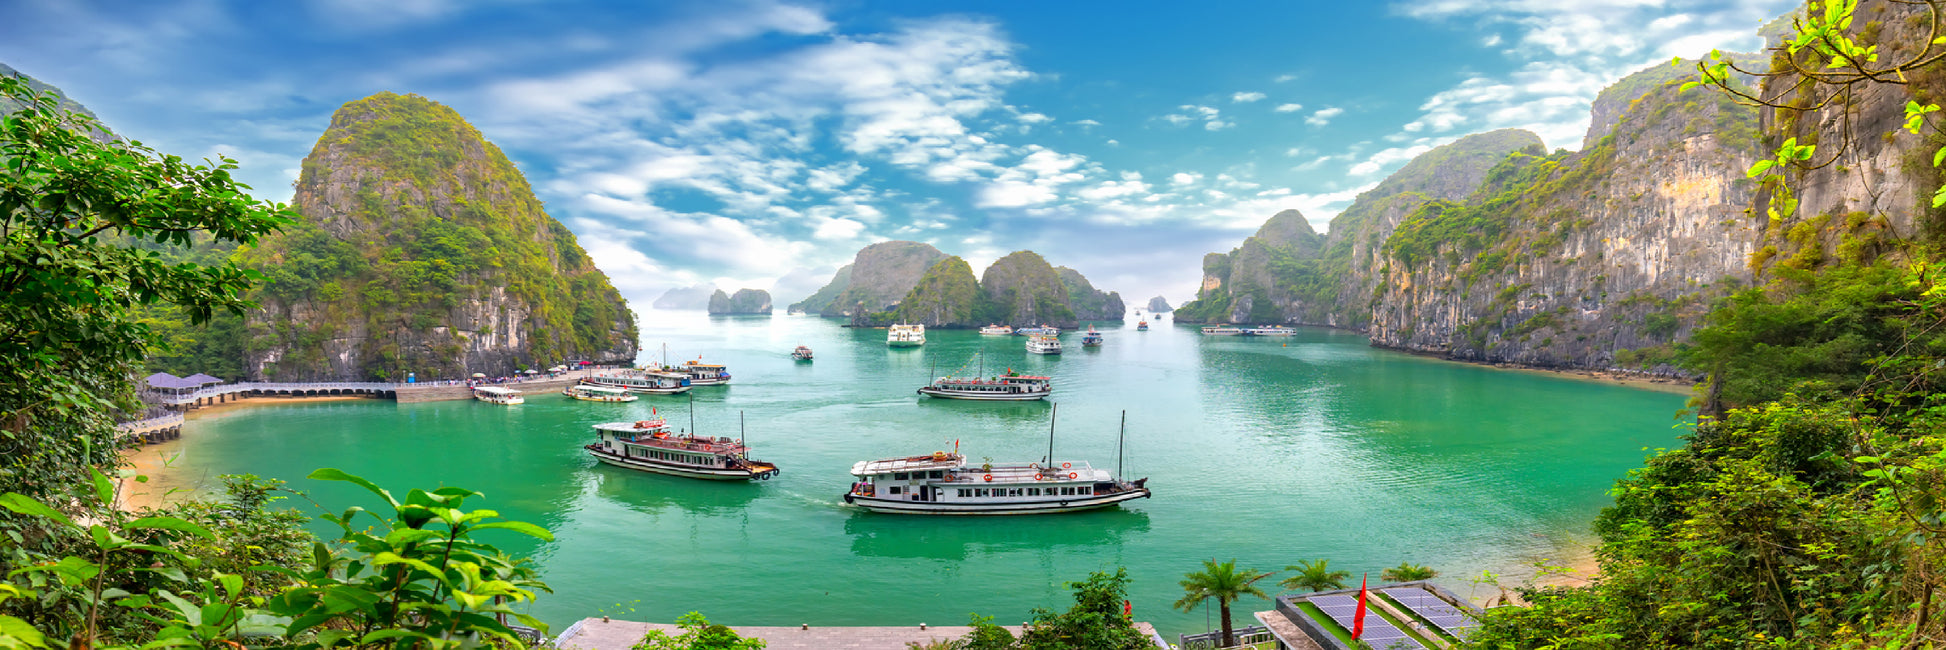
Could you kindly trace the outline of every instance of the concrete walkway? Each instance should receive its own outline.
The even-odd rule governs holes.
[[[917,625],[901,627],[781,627],[729,626],[740,636],[764,639],[769,650],[907,650],[909,642],[923,644],[962,637],[973,631],[970,626],[929,626],[923,630]],[[680,633],[676,625],[620,621],[603,622],[601,618],[588,618],[570,626],[557,640],[557,646],[563,650],[627,650],[653,629],[660,629],[672,635]],[[1150,623],[1136,622],[1136,627],[1153,638],[1155,633]],[[1016,637],[1022,632],[1020,626],[1005,626]]]

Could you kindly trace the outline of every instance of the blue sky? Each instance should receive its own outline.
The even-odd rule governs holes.
[[[0,61],[62,88],[122,133],[186,158],[230,154],[261,197],[287,201],[300,163],[339,105],[380,91],[420,94],[456,108],[517,162],[546,203],[640,310],[666,288],[702,282],[771,289],[780,303],[808,295],[861,246],[888,239],[924,240],[981,268],[1009,251],[1030,249],[1136,301],[1161,293],[1177,303],[1194,295],[1203,253],[1228,250],[1279,209],[1299,208],[1319,230],[1356,195],[1417,154],[1465,134],[1506,127],[1528,127],[1554,148],[1577,149],[1596,92],[1634,69],[1715,49],[1755,50],[1757,25],[1796,6],[1788,0],[1422,0],[1415,2],[1188,2],[739,1],[626,3],[504,0],[294,0],[290,2],[8,0],[0,3]]]

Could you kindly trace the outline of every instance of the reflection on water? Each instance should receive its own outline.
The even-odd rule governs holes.
[[[752,501],[765,493],[760,481],[710,481],[663,475],[620,468],[598,463],[588,468],[595,484],[594,495],[622,506],[632,511],[653,514],[672,508],[698,514],[721,514],[746,509]]]
[[[915,402],[919,408],[936,414],[940,417],[966,418],[1006,427],[1031,426],[1036,425],[1045,427],[1052,404],[1045,400],[1025,401],[985,401],[942,399],[915,395]]]
[[[1058,516],[996,517],[936,517],[857,512],[844,521],[844,532],[852,538],[851,549],[854,554],[863,556],[949,560],[965,560],[973,554],[1083,546],[1096,551],[1111,547],[1119,548],[1127,537],[1149,531],[1149,515],[1143,512],[1113,508]]]

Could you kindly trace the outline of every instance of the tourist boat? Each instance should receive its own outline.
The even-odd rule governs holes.
[[[1232,326],[1212,326],[1201,328],[1201,332],[1205,335],[1220,336],[1237,336],[1243,334],[1243,330]]]
[[[767,480],[781,471],[772,464],[748,458],[748,448],[740,441],[725,437],[696,436],[668,432],[666,420],[657,417],[648,420],[599,424],[594,426],[599,442],[584,446],[599,462],[634,470],[709,480]]]
[[[811,361],[813,358],[813,352],[809,347],[800,345],[796,347],[791,354],[791,358],[798,361]]]
[[[1145,320],[1139,320],[1136,330],[1141,331],[1149,331],[1149,323]]]
[[[603,386],[585,383],[578,383],[564,388],[562,393],[569,398],[585,401],[622,403],[636,401],[638,397],[629,393],[627,389],[623,388]]]
[[[525,403],[521,391],[495,386],[478,386],[473,389],[474,397],[479,401],[503,405],[516,405]]]
[[[1045,399],[1051,392],[1051,377],[1022,375],[1010,371],[1007,375],[991,378],[969,377],[940,377],[927,386],[916,389],[919,394],[938,398],[993,401],[1024,401]]]
[[[680,373],[651,370],[632,370],[617,374],[603,374],[584,378],[580,383],[584,385],[624,389],[632,393],[661,394],[676,394],[689,391],[692,384],[688,375]]]
[[[1097,331],[1092,325],[1084,335],[1081,342],[1084,347],[1100,347],[1104,344],[1105,340],[1102,334]]]
[[[1025,348],[1028,353],[1046,355],[1057,355],[1062,353],[1062,346],[1057,336],[1053,335],[1034,335],[1027,338]]]
[[[1263,327],[1251,328],[1244,330],[1245,335],[1258,336],[1295,336],[1296,332],[1293,328],[1278,326],[1265,326]]]
[[[1086,461],[1051,461],[1044,463],[968,465],[955,444],[954,452],[857,462],[850,471],[857,479],[843,498],[848,503],[881,513],[952,515],[1006,515],[1072,512],[1108,507],[1134,499],[1151,497],[1145,478],[1132,481],[1121,480],[1106,470],[1093,469]],[[1050,455],[1052,459],[1052,433],[1050,429]]]
[[[692,386],[700,386],[721,385],[729,383],[731,379],[731,375],[727,370],[726,366],[718,364],[706,364],[697,359],[678,366],[668,367],[663,370],[684,375]]]
[[[1026,336],[1033,336],[1046,335],[1053,336],[1059,334],[1059,329],[1052,326],[1043,325],[1038,327],[1025,327],[1014,330],[1015,334]]]
[[[985,335],[998,335],[1002,336],[1011,335],[1015,332],[1010,326],[994,324],[984,327],[980,329],[980,334]]]
[[[923,345],[926,341],[924,324],[894,324],[888,329],[887,344],[891,347],[918,347]]]

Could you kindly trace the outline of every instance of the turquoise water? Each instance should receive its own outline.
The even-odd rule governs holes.
[[[1641,463],[1645,448],[1672,446],[1681,395],[1444,362],[1373,349],[1358,335],[1310,328],[1289,339],[1204,337],[1188,326],[1103,324],[1107,346],[1082,350],[1078,334],[1064,334],[1071,351],[1058,358],[1026,355],[1020,338],[934,330],[923,349],[887,349],[883,330],[850,330],[809,317],[727,318],[651,311],[643,326],[644,359],[658,358],[666,340],[672,362],[695,357],[730,365],[734,384],[693,390],[695,426],[704,434],[736,436],[741,413],[754,457],[779,464],[783,475],[769,482],[728,484],[642,474],[594,464],[581,450],[598,422],[642,419],[654,407],[685,429],[691,413],[688,396],[646,397],[630,405],[578,402],[545,392],[514,408],[465,401],[399,405],[388,401],[323,402],[237,410],[191,421],[175,472],[190,477],[242,472],[285,478],[331,508],[373,503],[360,491],[300,478],[317,467],[341,467],[394,489],[459,485],[487,494],[474,505],[549,527],[558,539],[543,545],[511,535],[496,541],[535,558],[553,589],[533,610],[556,627],[595,614],[666,622],[689,610],[741,625],[963,624],[969,611],[1019,623],[1036,607],[1065,608],[1063,583],[1118,564],[1131,570],[1135,613],[1169,635],[1204,630],[1205,614],[1173,611],[1181,575],[1213,557],[1268,571],[1320,556],[1355,574],[1410,562],[1433,566],[1463,595],[1481,570],[1509,573],[1581,543],[1612,482]],[[1156,496],[1111,510],[1068,515],[963,519],[872,514],[842,504],[853,461],[950,449],[955,439],[972,460],[1036,461],[1046,453],[1052,404],[939,401],[914,395],[936,364],[942,375],[983,351],[988,374],[1008,368],[1055,377],[1056,456],[1114,469],[1120,413],[1128,416],[1125,475],[1148,478]],[[815,348],[816,362],[794,363],[787,355],[799,343]],[[1243,602],[1240,613],[1269,604]]]

